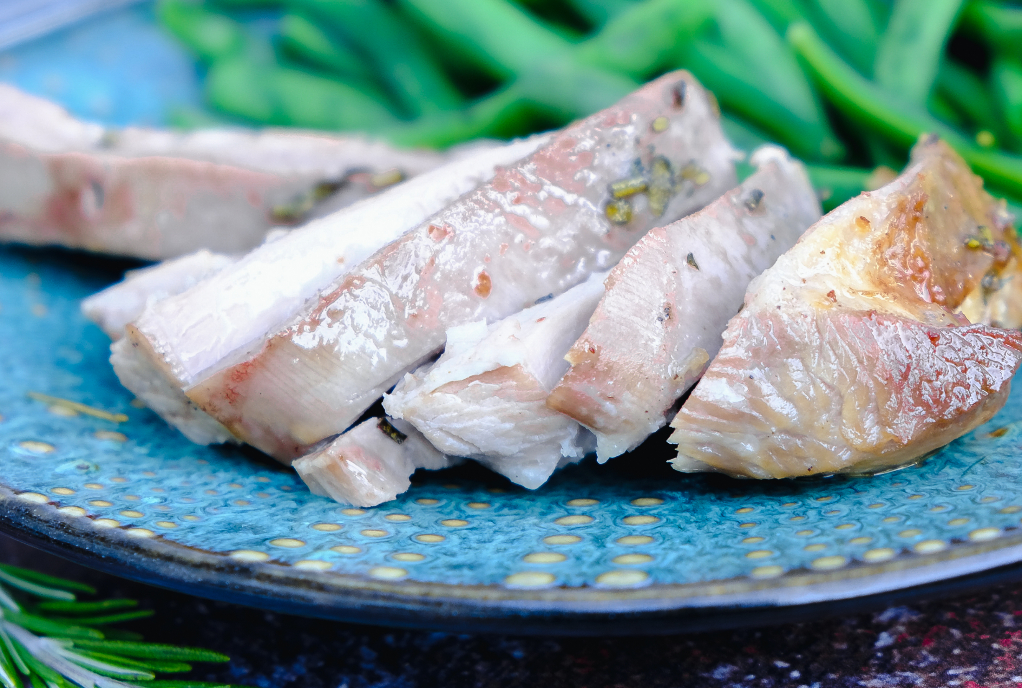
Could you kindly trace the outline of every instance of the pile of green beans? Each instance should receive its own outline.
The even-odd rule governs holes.
[[[213,109],[237,121],[367,133],[407,146],[443,147],[478,137],[513,137],[562,125],[612,104],[644,82],[672,69],[687,68],[717,95],[728,134],[742,148],[775,141],[805,161],[828,209],[882,180],[905,164],[909,147],[924,133],[937,133],[953,146],[1017,214],[1022,204],[1022,7],[990,0],[160,0],[158,18],[206,66],[206,96]],[[270,37],[250,31],[247,18],[272,14],[278,30]]]

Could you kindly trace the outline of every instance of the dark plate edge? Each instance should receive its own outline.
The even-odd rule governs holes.
[[[854,565],[832,572],[797,571],[764,582],[745,578],[699,584],[649,586],[637,589],[605,590],[595,588],[518,590],[494,586],[469,586],[377,581],[362,577],[299,570],[282,564],[236,562],[218,554],[191,548],[161,539],[136,540],[117,529],[97,529],[87,517],[71,518],[57,512],[55,504],[28,503],[0,484],[0,530],[25,543],[110,574],[190,594],[292,614],[365,624],[507,633],[581,635],[625,635],[698,631],[788,622],[841,613],[857,613],[889,604],[959,592],[989,584],[1022,578],[1022,532],[1009,533],[999,539],[983,543],[960,543],[936,555],[902,555],[884,564]]]

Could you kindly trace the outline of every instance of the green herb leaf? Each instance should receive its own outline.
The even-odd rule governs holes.
[[[152,616],[154,612],[151,610],[138,610],[124,613],[92,617],[70,617],[66,618],[56,617],[50,617],[51,621],[83,626],[97,626],[123,622],[143,618],[147,618]]]
[[[23,612],[9,612],[3,613],[6,620],[31,631],[49,636],[61,638],[75,638],[100,639],[104,637],[100,631],[60,621],[48,619]]]
[[[34,582],[43,585],[55,588],[92,594],[96,593],[95,589],[88,585],[73,581],[52,576],[28,569],[4,564],[0,564],[0,570],[25,581]]]
[[[58,601],[50,601],[42,602],[36,605],[36,610],[54,612],[67,615],[86,614],[136,607],[138,601],[127,599],[113,599],[104,601],[90,602]]]
[[[77,654],[103,661],[116,666],[146,670],[155,672],[176,673],[190,671],[192,666],[184,662],[130,659],[120,656],[92,651],[77,649]]]
[[[229,657],[219,653],[199,648],[179,647],[170,645],[149,643],[105,640],[80,639],[76,638],[73,642],[75,647],[131,657],[163,660],[168,661],[173,660],[203,662],[229,662]]]

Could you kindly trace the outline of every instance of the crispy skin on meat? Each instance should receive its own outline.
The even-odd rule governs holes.
[[[447,328],[482,319],[497,320],[520,310],[544,296],[560,294],[595,272],[609,269],[649,228],[697,210],[735,184],[733,157],[708,94],[685,72],[662,76],[614,105],[557,133],[545,147],[514,164],[383,249],[329,287],[306,313],[269,335],[258,350],[186,390],[192,400],[241,439],[284,461],[299,455],[324,438],[342,431],[400,378],[443,348]]]
[[[694,384],[721,345],[721,335],[729,318],[739,310],[748,282],[771,265],[820,215],[819,202],[802,166],[777,147],[763,147],[751,158],[759,169],[739,186],[702,210],[669,225],[649,231],[610,273],[607,291],[582,337],[573,345],[566,358],[572,366],[551,393],[548,405],[587,426],[596,434],[600,462],[634,448],[664,424],[677,399]]]
[[[713,470],[760,479],[848,471],[874,471],[911,462],[987,421],[1006,402],[1011,378],[1022,360],[1022,333],[969,322],[959,311],[964,301],[1018,256],[1014,233],[1004,209],[982,189],[982,182],[948,146],[934,139],[924,139],[914,148],[910,167],[889,185],[851,200],[822,219],[772,268],[751,283],[742,312],[729,323],[722,349],[672,423],[679,454],[673,465],[681,471]]]

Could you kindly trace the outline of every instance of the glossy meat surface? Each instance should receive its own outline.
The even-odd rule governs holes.
[[[235,262],[237,258],[204,250],[144,268],[127,271],[123,280],[84,300],[81,307],[83,314],[98,325],[115,341],[123,336],[125,326],[140,316],[148,306],[166,298],[183,292]]]
[[[593,272],[609,269],[651,226],[691,213],[734,185],[733,151],[721,132],[718,115],[705,91],[686,73],[672,73],[650,83],[612,107],[564,129],[535,154],[501,170],[493,180],[458,200],[338,280],[300,317],[271,335],[257,352],[186,390],[191,399],[243,440],[281,459],[302,454],[308,446],[344,429],[391,386],[443,347],[447,328],[482,319],[497,321],[549,294],[556,295],[586,279]],[[615,199],[611,196],[610,185],[637,179],[646,191]]]
[[[0,83],[0,240],[39,245],[57,245],[148,259],[172,258],[204,248],[229,253],[247,250],[259,244],[282,208],[311,205],[326,192],[339,188],[348,203],[382,188],[362,179],[369,171],[384,185],[441,165],[443,157],[436,153],[399,151],[379,142],[276,129],[257,132],[221,129],[185,134],[143,129],[107,130],[98,125],[78,121],[56,105]]]
[[[412,427],[391,419],[371,418],[356,426],[322,448],[295,461],[293,466],[313,493],[331,498],[343,504],[364,507],[375,506],[393,499],[410,488],[410,477],[417,468],[435,470],[447,467],[457,462],[441,454]]]
[[[802,166],[779,148],[763,147],[751,159],[759,169],[739,186],[702,210],[666,226],[653,229],[634,246],[610,274],[606,293],[585,331],[567,354],[571,367],[551,393],[548,405],[582,423],[596,434],[600,462],[631,450],[666,423],[676,400],[699,378],[722,344],[721,335],[730,317],[739,310],[748,283],[795,243],[800,235],[820,217],[819,202]]]
[[[824,218],[769,270],[751,283],[743,311],[728,324],[722,349],[672,423],[679,454],[673,465],[681,471],[716,470],[759,479],[848,471],[874,471],[911,462],[986,421],[1003,405],[1022,356],[1022,333],[969,322],[959,309],[972,293],[991,283],[1017,254],[1018,247],[1010,219],[959,157],[942,142],[926,138],[915,147],[909,168],[891,184],[847,202]]]
[[[370,255],[464,193],[493,176],[496,165],[507,164],[531,152],[547,139],[539,137],[489,149],[483,149],[401,184],[374,197],[271,239],[235,263],[182,293],[151,304],[126,330],[132,346],[120,348],[111,360],[122,383],[188,437],[217,437],[220,442],[230,435],[224,430],[211,436],[207,431],[210,421],[198,414],[182,390],[200,380],[227,357],[244,355],[250,346],[295,316],[319,291]],[[136,371],[161,370],[158,377],[138,377]]]
[[[543,484],[560,464],[580,460],[591,448],[591,436],[572,419],[547,407],[547,396],[567,366],[564,356],[572,342],[580,335],[604,292],[603,283],[606,273],[598,273],[566,292],[488,326],[483,320],[449,329],[445,350],[437,362],[405,376],[392,393],[384,396],[384,407],[390,415],[410,422],[438,449],[447,454],[470,458],[532,490]]]

